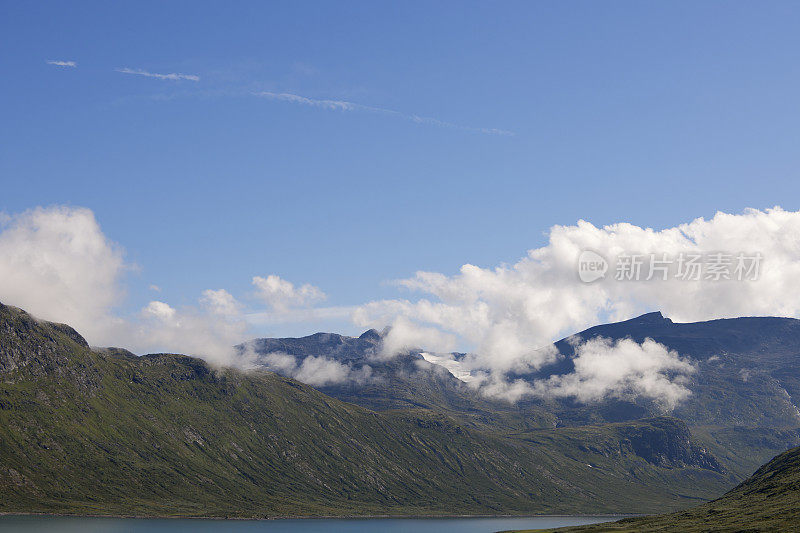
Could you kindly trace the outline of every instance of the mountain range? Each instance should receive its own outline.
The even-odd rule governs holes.
[[[690,387],[700,397],[711,382],[730,416],[714,418],[721,408],[698,401],[693,410],[660,413],[644,403],[615,401],[595,406],[532,399],[515,404],[489,399],[416,351],[386,361],[374,358],[382,336],[373,330],[356,338],[322,333],[299,339],[260,339],[246,344],[262,359],[272,354],[292,355],[295,369],[307,358],[324,357],[349,366],[357,378],[312,386],[265,369],[242,370],[212,367],[202,360],[176,354],[135,355],[117,348],[93,348],[70,326],[40,321],[20,309],[0,304],[0,512],[45,512],[116,515],[266,517],[275,516],[584,513],[634,513],[678,510],[717,496],[743,480],[768,458],[798,443],[800,435],[791,415],[793,383],[787,376],[800,350],[794,351],[799,322],[786,319],[740,319],[684,325],[653,315],[587,330],[579,336],[651,337],[700,362]],[[570,353],[561,343],[562,357],[548,372],[569,372]],[[715,376],[702,365],[720,362]],[[759,389],[752,383],[773,383],[773,389]],[[750,369],[749,379],[742,379],[741,369]]]
[[[512,376],[532,382],[574,372],[575,344],[600,337],[614,341],[629,338],[639,343],[649,338],[691,360],[697,368],[686,385],[692,394],[669,414],[693,426],[800,428],[800,411],[795,402],[800,400],[800,319],[757,317],[715,320],[695,323],[674,323],[657,311],[626,321],[596,326],[556,342],[558,360],[535,371]],[[342,383],[324,384],[318,388],[330,395],[374,409],[415,407],[445,409],[464,417],[478,413],[492,415],[503,412],[540,427],[569,426],[632,420],[665,414],[662,406],[642,398],[612,399],[586,404],[567,399],[526,398],[513,407],[506,402],[492,402],[440,367],[425,361],[422,350],[412,350],[388,361],[378,358],[381,336],[374,329],[356,338],[321,332],[304,338],[257,339],[248,344],[260,357],[261,364],[280,373],[281,369],[267,363],[263,358],[272,353],[285,353],[303,361],[307,356],[323,357],[342,363],[359,371],[368,365],[375,376],[367,380],[348,379]]]

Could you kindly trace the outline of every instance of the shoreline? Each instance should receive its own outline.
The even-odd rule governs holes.
[[[470,519],[493,518],[622,518],[648,516],[644,514],[613,513],[609,514],[514,514],[432,514],[410,515],[285,515],[266,517],[240,517],[206,516],[149,515],[119,514],[80,514],[58,513],[18,512],[0,512],[0,517],[21,516],[75,518],[141,519],[178,520],[215,520],[258,521],[281,520],[356,520],[395,519]]]

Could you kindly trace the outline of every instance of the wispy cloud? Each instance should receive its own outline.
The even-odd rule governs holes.
[[[77,63],[74,61],[52,60],[46,60],[46,63],[50,65],[58,66],[63,67],[69,67],[73,68],[77,67]]]
[[[141,69],[133,69],[125,67],[127,68],[120,68],[115,70],[121,73],[138,75],[146,77],[175,81],[184,80],[192,81],[196,82],[200,80],[200,77],[196,75],[177,73],[162,74],[149,72]]]
[[[290,93],[277,93],[262,91],[263,92],[253,93],[257,96],[265,98],[321,108],[330,110],[353,111],[359,110],[395,114],[396,112],[380,108],[367,106],[350,102],[339,100],[317,99],[313,99]]]
[[[460,130],[492,135],[499,135],[512,136],[515,132],[494,128],[484,128],[465,126],[440,120],[435,118],[416,115],[379,107],[365,105],[342,100],[314,99],[291,93],[278,93],[264,91],[252,93],[256,96],[273,100],[281,101],[335,111],[353,112],[357,111],[389,115],[419,123]]]

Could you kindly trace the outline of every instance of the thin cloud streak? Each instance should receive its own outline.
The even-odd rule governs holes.
[[[158,79],[175,81],[184,80],[196,82],[200,80],[200,77],[196,75],[177,73],[162,74],[149,72],[141,69],[133,69],[125,67],[125,68],[114,69],[118,72],[126,74],[131,74]]]
[[[514,132],[495,128],[479,128],[459,125],[434,118],[421,116],[414,114],[408,114],[389,109],[365,105],[342,100],[314,99],[291,93],[277,93],[266,91],[252,93],[256,96],[273,100],[314,107],[334,111],[352,112],[357,111],[389,115],[401,118],[420,124],[426,124],[441,127],[492,135],[514,136]]]
[[[56,66],[73,68],[77,67],[77,63],[74,61],[51,60],[46,60],[47,64]]]

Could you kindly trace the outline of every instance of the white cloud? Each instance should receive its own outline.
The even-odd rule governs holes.
[[[279,311],[285,311],[292,308],[308,306],[325,299],[326,295],[319,288],[307,283],[297,287],[292,283],[275,275],[269,275],[265,278],[258,276],[253,277],[252,282],[257,289],[256,296],[274,310]]]
[[[227,291],[223,289],[214,290],[210,289],[204,291],[200,302],[215,315],[230,316],[238,315],[241,307],[238,301]]]
[[[748,210],[739,215],[718,213],[710,220],[700,219],[659,231],[621,222],[600,228],[582,220],[573,226],[551,227],[548,245],[532,250],[516,264],[489,269],[467,264],[455,276],[423,271],[399,284],[424,296],[417,300],[386,300],[367,303],[353,314],[358,325],[380,328],[402,318],[411,344],[419,331],[441,330],[441,343],[448,344],[448,336],[456,336],[460,346],[473,352],[463,363],[474,369],[486,369],[500,376],[510,371],[536,369],[553,360],[555,354],[548,350],[535,350],[567,334],[609,319],[625,319],[657,308],[676,321],[694,321],[725,317],[756,315],[800,316],[800,241],[800,213],[775,208],[764,211]],[[753,281],[686,281],[670,276],[665,282],[657,277],[649,281],[616,281],[612,274],[594,283],[582,283],[577,274],[577,257],[588,248],[609,259],[623,252],[677,256],[682,252],[708,254],[721,251],[763,254],[760,277]]]
[[[91,209],[58,207],[36,208],[17,215],[0,214],[0,302],[21,307],[41,319],[67,323],[84,335],[91,344],[99,346],[122,346],[139,353],[163,351],[199,356],[215,364],[245,367],[250,365],[254,354],[237,352],[233,347],[247,337],[249,325],[241,304],[225,289],[210,289],[203,291],[197,305],[175,308],[165,301],[152,300],[136,316],[120,317],[116,309],[123,299],[122,276],[131,267],[124,262],[122,250],[104,235]],[[271,307],[271,316],[279,315],[282,309],[301,310],[295,307],[310,305],[324,298],[322,291],[308,283],[298,287],[275,276],[253,280]],[[299,375],[313,379],[337,379],[336,367],[312,360],[297,370]],[[310,317],[300,314],[289,317],[300,322]],[[161,290],[152,284],[150,290]]]
[[[155,318],[164,321],[173,320],[176,314],[176,310],[164,302],[158,301],[152,301],[142,310],[142,314],[146,317]]]
[[[329,110],[350,112],[357,111],[389,115],[422,124],[427,124],[447,128],[486,134],[512,136],[515,132],[494,128],[479,128],[459,125],[434,118],[421,116],[414,114],[408,114],[393,110],[379,107],[365,105],[342,100],[320,99],[315,99],[291,93],[279,93],[263,91],[253,94],[259,97]]]
[[[349,379],[351,371],[349,367],[336,361],[323,357],[311,356],[304,358],[294,377],[300,381],[313,386],[322,386],[324,385],[343,382]]]
[[[77,63],[73,61],[51,60],[47,60],[46,63],[50,65],[58,66],[63,67],[69,67],[73,68],[77,67]]]
[[[351,111],[359,110],[377,112],[392,112],[384,109],[362,105],[340,100],[318,99],[313,99],[289,93],[276,93],[264,91],[255,94],[256,96],[276,100],[316,107],[330,110]]]
[[[92,344],[123,346],[138,352],[164,350],[203,356],[220,363],[230,361],[235,364],[232,346],[241,341],[246,333],[246,323],[239,317],[221,316],[235,308],[235,301],[226,291],[206,291],[202,303],[206,311],[191,309],[177,310],[163,301],[152,301],[142,311],[139,317],[121,318],[114,309],[123,299],[122,278],[130,266],[125,264],[121,249],[104,235],[91,209],[69,207],[34,208],[17,215],[1,215],[2,231],[0,235],[0,301],[22,308],[41,319],[66,323],[72,326]]]
[[[691,394],[686,385],[686,377],[696,371],[695,365],[650,338],[640,344],[630,339],[621,339],[615,342],[604,338],[594,338],[575,346],[574,372],[565,375],[553,376],[548,380],[534,383],[533,390],[535,394],[560,397],[573,397],[584,403],[596,401],[611,397],[625,399],[636,397],[650,398],[660,402],[665,409],[670,410]]]
[[[397,354],[414,350],[428,349],[437,352],[448,352],[454,350],[456,345],[455,336],[443,333],[440,329],[431,327],[424,327],[414,324],[403,316],[399,316],[392,322],[391,326],[382,339],[381,350],[378,356],[385,359],[390,358]]]
[[[260,363],[270,370],[283,375],[292,375],[297,369],[297,363],[294,356],[281,352],[274,352],[261,356]]]
[[[302,359],[299,364],[294,356],[281,352],[273,352],[259,357],[259,363],[268,369],[280,374],[285,375],[312,386],[322,386],[352,381],[363,383],[371,377],[372,368],[366,365],[358,369],[354,369],[350,366],[322,356],[308,356]]]
[[[139,352],[163,352],[180,353],[204,358],[211,363],[222,366],[249,367],[253,354],[238,352],[233,346],[244,338],[247,330],[246,323],[238,316],[221,316],[219,308],[205,296],[201,299],[204,309],[189,307],[178,310],[164,302],[152,301],[141,311],[142,321],[128,321],[120,338]],[[218,290],[211,293],[218,294]]]
[[[111,311],[124,295],[119,283],[126,268],[121,250],[104,235],[92,212],[85,208],[53,207],[34,209],[6,217],[0,235],[0,301],[20,307],[42,319],[69,323],[94,343],[110,343],[121,321],[112,315]]]
[[[687,387],[690,375],[696,372],[696,367],[689,359],[648,338],[640,344],[629,338],[614,340],[598,337],[583,342],[580,338],[574,339],[574,370],[568,374],[554,375],[547,379],[528,381],[521,379],[508,380],[502,372],[490,372],[472,369],[465,380],[481,390],[482,394],[514,403],[524,397],[564,398],[569,397],[585,404],[612,398],[627,400],[642,398],[651,399],[667,413],[692,394]],[[463,375],[468,372],[461,361],[453,361],[456,371]]]
[[[400,285],[424,295],[418,300],[386,300],[367,303],[353,311],[354,320],[363,327],[392,326],[384,341],[384,356],[417,347],[437,354],[467,347],[471,353],[448,368],[474,376],[485,392],[513,400],[525,394],[573,395],[581,401],[626,394],[651,397],[668,406],[680,401],[684,386],[679,377],[690,373],[689,363],[655,345],[590,344],[578,348],[575,373],[543,383],[508,382],[508,372],[536,369],[558,357],[550,343],[556,338],[608,319],[622,319],[657,308],[678,322],[750,315],[800,316],[800,215],[777,208],[764,211],[750,210],[738,215],[719,213],[709,220],[701,219],[659,231],[623,223],[598,228],[587,222],[551,228],[548,245],[532,250],[516,264],[489,269],[465,264],[455,276],[421,271]],[[176,308],[163,301],[151,301],[138,316],[123,318],[115,311],[123,296],[122,277],[127,269],[121,249],[104,235],[92,212],[81,207],[36,208],[17,215],[0,214],[0,302],[24,308],[38,317],[71,324],[93,344],[126,346],[135,351],[169,351],[199,355],[219,364],[250,365],[253,354],[235,354],[231,347],[245,339],[250,322],[280,323],[322,316],[346,317],[351,308],[313,307],[326,296],[312,284],[295,285],[274,275],[252,278],[258,295],[268,307],[267,311],[247,310],[225,289],[204,290],[196,306]],[[731,252],[762,253],[761,276],[753,281],[685,281],[677,279],[620,282],[611,277],[583,284],[576,273],[577,256],[588,248],[609,259],[621,253],[660,254]],[[308,382],[328,383],[364,377],[329,362],[310,359],[305,367],[295,362],[294,375]]]
[[[158,79],[175,81],[184,80],[192,81],[196,82],[200,80],[200,77],[196,75],[176,73],[163,74],[150,72],[140,69],[131,69],[126,67],[115,70],[121,73],[138,75]]]

